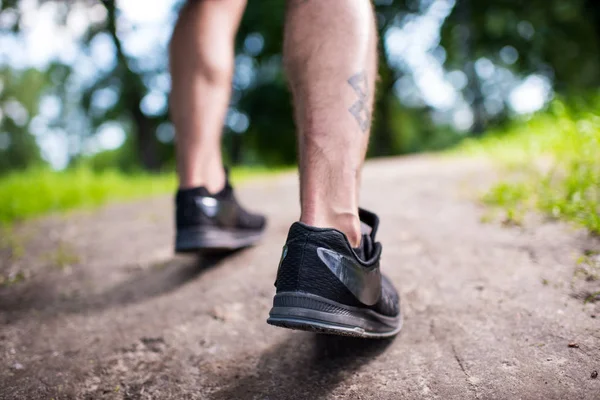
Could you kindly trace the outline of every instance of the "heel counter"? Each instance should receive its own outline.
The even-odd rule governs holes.
[[[301,243],[295,242],[287,243],[283,248],[281,257],[277,272],[275,284],[278,293],[286,291],[296,291],[299,287],[299,278],[302,265],[302,261],[304,250],[304,241]]]
[[[298,291],[300,283],[300,276],[304,257],[305,249],[310,233],[303,227],[296,223],[290,229],[286,243],[283,248],[277,272],[275,284],[278,293],[286,291]]]

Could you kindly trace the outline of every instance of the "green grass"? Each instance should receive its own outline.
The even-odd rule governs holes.
[[[572,111],[560,101],[555,101],[549,111],[535,116],[528,120],[517,123],[503,132],[495,132],[479,140],[468,140],[458,150],[463,154],[489,157],[500,161],[506,168],[506,178],[494,185],[482,198],[485,203],[505,211],[506,219],[518,223],[525,212],[536,209],[551,217],[570,221],[587,228],[592,234],[600,234],[600,116],[598,111]]]
[[[74,209],[98,207],[109,202],[127,200],[174,192],[176,185],[176,179],[174,174],[153,175],[140,173],[129,175],[116,171],[94,172],[88,168],[81,167],[63,172],[57,172],[45,169],[33,169],[9,174],[0,178],[0,224],[11,224],[18,221],[50,213],[67,211]],[[231,175],[233,182],[238,184],[243,181],[260,176],[270,175],[283,171],[279,169],[255,168],[234,168]]]

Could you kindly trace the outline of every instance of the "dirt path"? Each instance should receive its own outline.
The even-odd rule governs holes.
[[[71,398],[144,399],[148,398],[209,399],[600,399],[600,378],[592,379],[593,371],[600,371],[600,303],[584,304],[585,295],[599,289],[598,281],[574,278],[578,259],[585,251],[600,249],[600,242],[562,224],[531,222],[524,228],[480,223],[483,211],[473,200],[475,189],[492,178],[491,168],[480,163],[420,158],[375,161],[364,170],[363,205],[378,212],[382,219],[380,238],[384,245],[383,268],[401,290],[406,323],[401,334],[392,342],[363,342],[278,329],[265,323],[274,290],[273,283],[281,248],[288,228],[298,215],[296,176],[290,175],[246,186],[239,191],[245,204],[263,207],[271,219],[265,243],[220,260],[172,256],[172,199],[167,197],[35,221],[21,226],[9,241],[14,248],[0,251],[0,273],[21,272],[24,282],[0,286],[0,399]],[[25,242],[22,254],[14,249]]]

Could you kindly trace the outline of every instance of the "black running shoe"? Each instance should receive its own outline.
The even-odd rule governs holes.
[[[176,252],[206,252],[235,250],[255,244],[261,237],[266,225],[266,220],[264,216],[247,212],[236,200],[232,187],[227,179],[225,187],[222,191],[216,194],[211,194],[203,187],[179,190],[176,196],[176,233],[175,248]]]
[[[375,239],[379,219],[374,213],[359,209],[360,220],[370,228],[370,232],[363,234],[360,248],[353,249],[345,235],[336,229],[318,228],[297,222],[291,226],[281,259],[275,284],[277,290],[267,322],[274,326],[333,334],[369,338],[384,338],[394,336],[401,330],[402,322],[398,293],[388,278],[382,275],[380,271],[381,246]]]

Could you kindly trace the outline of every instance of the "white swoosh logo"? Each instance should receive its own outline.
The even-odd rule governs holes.
[[[377,303],[381,294],[381,273],[379,267],[369,270],[363,267],[353,259],[331,250],[321,247],[317,247],[317,254],[321,260],[361,303],[371,306]]]
[[[215,216],[218,213],[219,207],[218,201],[214,198],[210,197],[196,197],[195,200],[196,204],[203,212],[207,216],[211,218]]]

